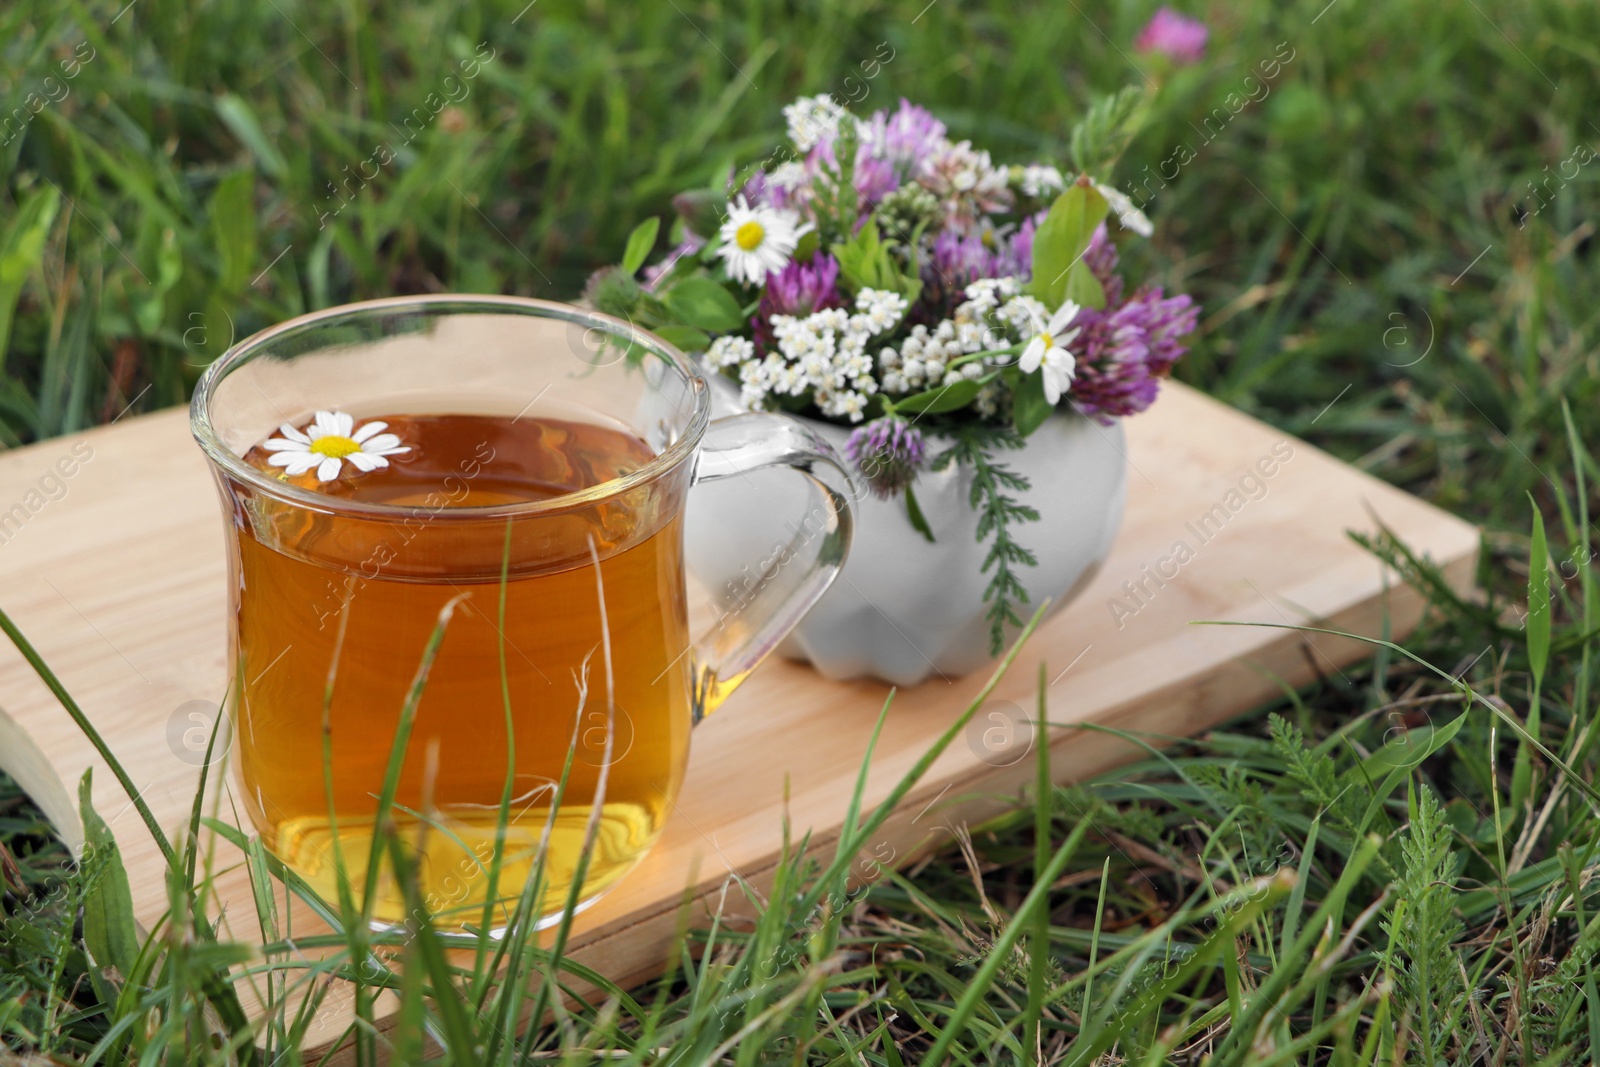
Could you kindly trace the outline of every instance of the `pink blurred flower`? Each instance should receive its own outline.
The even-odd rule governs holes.
[[[1135,39],[1134,46],[1137,51],[1160,53],[1179,63],[1192,63],[1202,60],[1209,33],[1204,23],[1181,14],[1164,5],[1155,14]]]

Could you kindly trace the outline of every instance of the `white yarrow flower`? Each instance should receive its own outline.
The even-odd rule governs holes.
[[[317,411],[311,424],[303,432],[286,423],[279,427],[280,437],[269,438],[262,447],[271,453],[269,465],[285,468],[287,475],[298,476],[315,468],[319,482],[330,482],[338,476],[346,460],[363,473],[388,466],[387,456],[409,452],[410,447],[401,445],[398,435],[383,432],[387,424],[380,421],[369,422],[356,429],[351,415],[341,412]]]
[[[802,97],[782,109],[790,139],[801,152],[808,152],[820,142],[836,132],[841,121],[847,114],[846,109],[826,93],[810,97]]]
[[[721,243],[717,253],[725,262],[728,275],[747,285],[760,286],[769,274],[782,270],[789,262],[801,236],[812,228],[810,224],[798,225],[798,218],[794,213],[766,207],[751,207],[742,195],[729,207],[728,216],[720,230]]]
[[[754,357],[754,344],[748,339],[735,336],[722,336],[712,342],[707,351],[706,360],[709,366],[715,369],[719,369],[740,364]]]
[[[1066,346],[1078,336],[1081,328],[1067,329],[1081,309],[1074,301],[1067,300],[1026,346],[1018,362],[1019,369],[1028,374],[1040,371],[1046,399],[1054,406],[1070,387],[1075,369],[1075,358]]]
[[[771,171],[767,178],[768,184],[792,193],[807,183],[809,176],[804,164],[794,161],[781,163]]]
[[[1053,166],[1043,165],[1029,165],[1023,168],[1020,180],[1020,186],[1025,195],[1034,198],[1041,198],[1060,191],[1064,188],[1064,180],[1059,170]]]
[[[856,306],[865,318],[874,334],[889,331],[898,323],[909,307],[908,301],[899,293],[888,290],[879,290],[865,287],[857,294]]]

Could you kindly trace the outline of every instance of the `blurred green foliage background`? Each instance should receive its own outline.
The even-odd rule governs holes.
[[[0,442],[14,445],[184,399],[198,372],[234,339],[307,309],[379,295],[456,289],[574,298],[591,268],[618,259],[627,231],[681,189],[721,182],[732,165],[764,158],[782,138],[781,105],[802,93],[831,92],[864,111],[910,96],[1003,160],[1063,161],[1066,136],[1088,100],[1126,84],[1160,85],[1149,121],[1117,175],[1151,192],[1157,237],[1135,251],[1166,285],[1190,290],[1206,309],[1197,346],[1179,376],[1478,518],[1540,483],[1540,460],[1560,435],[1553,403],[1564,392],[1592,428],[1595,165],[1573,154],[1600,140],[1600,7],[1584,0],[1355,0],[1189,5],[1213,31],[1204,63],[1168,71],[1131,47],[1152,4],[889,2],[506,0],[375,3],[15,0],[0,11],[0,352]],[[1292,53],[1272,80],[1259,81],[1261,63]],[[1256,95],[1232,115],[1231,93]]]

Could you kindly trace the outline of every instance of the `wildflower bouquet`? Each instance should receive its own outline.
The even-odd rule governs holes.
[[[1126,284],[1105,219],[1114,212],[1121,230],[1149,237],[1152,225],[1125,196],[1092,176],[1115,158],[1136,119],[1138,96],[1131,89],[1095,105],[1071,138],[1080,173],[1070,178],[1052,164],[998,165],[968,141],[952,141],[935,115],[907,101],[860,119],[827,95],[801,99],[784,109],[791,147],[716,190],[679,196],[675,247],[663,261],[640,272],[659,231],[651,219],[632,234],[623,263],[591,278],[587,298],[600,309],[651,329],[739,385],[742,404],[855,427],[845,450],[869,488],[880,497],[902,496],[910,523],[932,540],[913,491],[918,472],[962,463],[995,492],[973,494],[980,540],[993,540],[983,568],[995,570],[986,598],[996,644],[1025,594],[1012,569],[1036,561],[1007,528],[1038,516],[1007,493],[1029,488],[997,458],[1025,441],[1052,413],[1067,409],[1105,425],[1150,406],[1196,323],[1197,310],[1188,297]]]

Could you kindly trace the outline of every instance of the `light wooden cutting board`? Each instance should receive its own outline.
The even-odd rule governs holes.
[[[1191,625],[1196,619],[1315,625],[1368,635],[1404,636],[1419,620],[1423,601],[1348,539],[1347,530],[1375,531],[1375,516],[1464,588],[1475,571],[1476,528],[1189,389],[1170,383],[1152,411],[1127,421],[1130,494],[1123,528],[1111,557],[1082,598],[1045,625],[966,733],[938,761],[869,851],[897,863],[946,840],[951,828],[1014,804],[1033,772],[1027,755],[1038,662],[1048,665],[1053,776],[1063,783],[1105,771],[1141,753],[1124,739],[1071,725],[1092,724],[1164,738],[1197,733],[1320,673],[1332,675],[1367,653],[1360,642],[1275,628]],[[168,829],[185,822],[199,771],[193,731],[224,693],[226,601],[222,519],[209,474],[181,411],[166,411],[0,455],[0,600],[94,721]],[[641,866],[577,922],[572,956],[625,985],[659,971],[673,947],[675,921],[688,889],[707,908],[732,873],[761,888],[776,863],[786,782],[793,828],[825,848],[837,833],[885,688],[877,683],[831,683],[796,663],[766,663],[694,737],[686,787],[662,840]],[[0,764],[17,775],[74,842],[76,785],[85,768],[94,766],[94,801],[123,846],[140,921],[153,922],[164,909],[161,860],[124,793],[19,654],[0,647],[0,705],[32,743],[0,721]],[[929,683],[897,695],[879,743],[864,802],[878,803],[982,686],[983,676]],[[244,870],[218,875],[218,894],[241,938],[250,938],[254,911]],[[325,1012],[311,1041],[328,1041],[343,1028],[338,1010]],[[298,931],[315,925],[302,908],[294,910]]]

